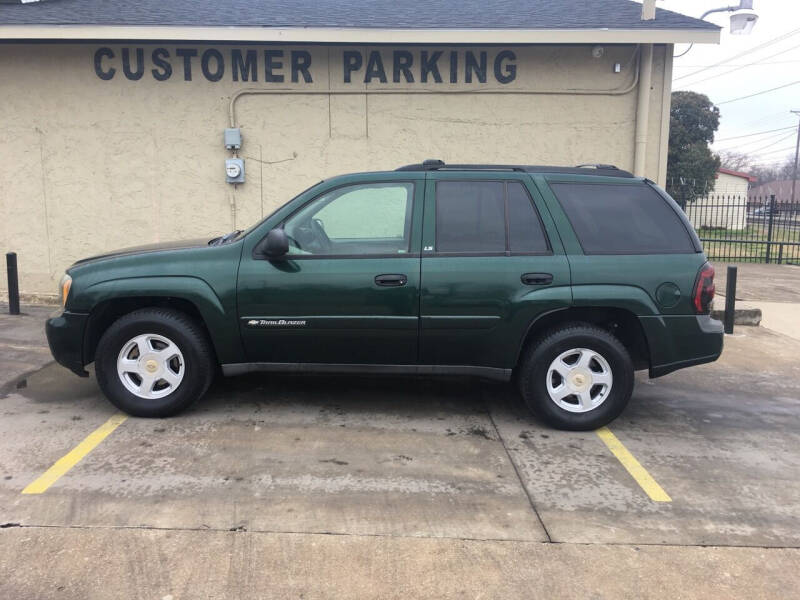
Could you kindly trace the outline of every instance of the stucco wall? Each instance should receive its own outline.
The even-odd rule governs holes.
[[[486,162],[572,165],[587,162],[607,162],[632,170],[637,88],[628,89],[635,80],[635,45],[605,46],[602,58],[592,58],[592,46],[546,46],[469,48],[379,48],[389,82],[362,83],[366,66],[343,83],[342,46],[292,46],[284,48],[283,83],[264,82],[264,47],[216,44],[227,66],[219,81],[209,81],[201,72],[201,56],[209,46],[187,44],[182,47],[196,49],[192,81],[185,81],[182,58],[176,57],[174,44],[135,44],[5,45],[0,48],[0,72],[4,101],[0,134],[0,247],[18,252],[23,293],[51,293],[63,271],[73,260],[113,248],[187,237],[209,236],[248,226],[315,181],[343,172],[388,169],[427,158],[440,158],[448,162]],[[357,91],[367,88],[430,92],[386,95],[341,94],[242,96],[236,104],[236,119],[243,132],[247,183],[235,187],[225,183],[223,135],[232,94],[246,88]],[[646,176],[663,182],[666,150],[664,120],[668,109],[670,66],[665,64],[668,46],[655,46]],[[257,82],[232,81],[231,49],[258,51]],[[414,83],[392,83],[392,51],[407,49],[414,55]],[[292,83],[289,56],[293,48],[311,52],[313,82]],[[487,83],[464,82],[465,51],[487,52]],[[443,83],[420,82],[420,51],[443,51],[439,64]],[[516,79],[504,85],[493,76],[493,59],[503,49],[515,54]],[[152,74],[151,52],[161,46],[168,52],[172,77],[159,82]],[[131,68],[135,70],[136,48],[143,48],[145,66],[142,78],[131,81],[122,71],[122,48],[130,48]],[[101,58],[102,73],[117,69],[112,79],[102,80],[95,71],[95,52],[107,45],[116,56]],[[450,83],[448,56],[453,49],[459,53],[458,83]],[[357,48],[366,59],[374,48]],[[621,73],[612,72],[616,62],[623,64]]]

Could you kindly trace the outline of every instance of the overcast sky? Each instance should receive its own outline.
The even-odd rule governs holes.
[[[800,3],[796,0],[754,0],[754,10],[760,18],[749,36],[731,35],[729,31],[730,13],[713,13],[707,20],[723,27],[720,45],[696,44],[684,56],[674,59],[673,90],[690,90],[706,94],[715,103],[720,103],[721,120],[714,147],[715,151],[733,150],[755,154],[761,163],[783,162],[789,156],[793,157],[798,119],[790,110],[800,110]],[[699,18],[706,10],[736,4],[739,0],[658,0],[658,7]],[[786,88],[731,102],[727,101],[787,84],[798,82]],[[728,138],[783,128],[787,129],[735,139]],[[676,57],[688,48],[687,43],[675,46]],[[732,60],[690,76],[694,72],[728,59]]]

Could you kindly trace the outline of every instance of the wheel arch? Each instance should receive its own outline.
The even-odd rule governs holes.
[[[91,299],[91,306],[84,334],[82,357],[85,365],[92,362],[101,336],[112,323],[124,315],[143,308],[170,308],[187,314],[202,327],[208,338],[219,362],[236,362],[241,360],[241,343],[235,317],[235,305],[227,310],[207,283],[199,279],[190,277],[157,277],[153,278],[137,278],[108,281],[93,286],[85,291]]]
[[[530,346],[543,335],[556,327],[570,323],[588,323],[603,328],[619,339],[629,352],[636,370],[648,369],[651,365],[649,344],[644,330],[637,315],[630,310],[616,307],[600,306],[575,306],[553,310],[541,315],[530,323],[517,353],[515,369]]]

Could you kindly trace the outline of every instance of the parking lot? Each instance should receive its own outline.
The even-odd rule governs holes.
[[[51,363],[5,385],[0,404],[0,596],[4,598],[92,598],[407,597],[411,595],[437,597],[784,597],[797,586],[800,549],[800,342],[764,328],[741,327],[729,337],[721,361],[652,380],[639,373],[631,406],[607,431],[575,433],[550,430],[526,414],[510,386],[460,379],[317,377],[261,375],[218,380],[204,400],[180,417],[163,420],[124,418],[101,396],[94,379],[80,379]]]

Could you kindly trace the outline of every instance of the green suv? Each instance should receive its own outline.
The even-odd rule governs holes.
[[[132,248],[83,260],[71,265],[60,284],[64,310],[46,323],[49,343],[55,360],[81,376],[92,361],[100,387],[114,405],[142,418],[173,415],[203,395],[219,368],[226,376],[256,371],[279,372],[474,376],[516,383],[527,406],[553,426],[572,430],[593,429],[619,416],[633,394],[634,370],[648,369],[651,378],[719,358],[723,342],[722,324],[709,316],[714,273],[688,220],[673,200],[654,183],[608,165],[557,167],[452,165],[432,160],[391,171],[343,175],[318,183],[251,228],[216,238]]]

